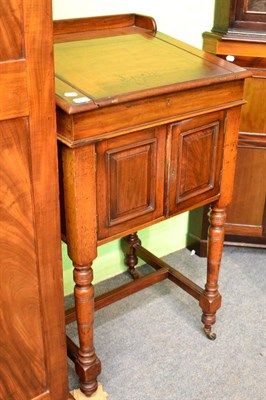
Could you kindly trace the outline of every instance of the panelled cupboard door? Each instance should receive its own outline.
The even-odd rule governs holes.
[[[142,225],[148,222],[163,216],[164,186],[165,145],[166,139],[166,127],[162,126],[128,134],[123,136],[100,142],[97,146],[97,198],[98,220],[98,238],[101,239],[121,233],[123,226],[123,231],[132,229],[137,225]]]
[[[59,219],[55,123],[54,104],[51,2],[46,0],[0,0],[0,201],[0,356],[0,400],[19,400],[64,400],[68,398],[64,317]]]
[[[174,214],[193,205],[196,197],[198,202],[203,201],[219,194],[220,186],[220,177],[222,162],[222,154],[224,135],[224,111],[220,111],[189,119],[179,122],[170,125],[169,130],[171,145],[171,157],[169,172],[169,183],[168,187],[169,193],[169,215]]]

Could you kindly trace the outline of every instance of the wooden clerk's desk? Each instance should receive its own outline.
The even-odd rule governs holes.
[[[68,339],[69,356],[74,360],[82,391],[89,396],[97,389],[97,377],[101,369],[93,347],[93,317],[94,311],[141,289],[168,278],[198,300],[203,311],[202,320],[206,334],[211,340],[216,337],[210,330],[215,321],[215,314],[221,303],[217,280],[222,252],[226,205],[231,201],[240,111],[243,100],[243,82],[249,73],[244,70],[156,31],[156,25],[152,18],[132,14],[126,15],[59,21],[54,22],[56,92],[62,207],[62,229],[74,267],[76,308],[66,312],[67,323],[77,319],[80,344],[79,348]],[[136,232],[141,229],[183,212],[208,203],[213,204],[210,215],[209,248],[207,267],[207,282],[204,290],[143,248]],[[97,246],[120,237],[124,238],[122,244],[126,257],[126,262],[133,277],[132,283],[94,299],[92,280],[92,263],[97,255]],[[156,270],[148,276],[139,277],[134,270],[138,256]]]

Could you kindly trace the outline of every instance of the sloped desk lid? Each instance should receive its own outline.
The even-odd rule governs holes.
[[[90,31],[90,23],[94,18],[81,19],[74,20],[76,25],[75,32],[68,30],[54,46],[56,97],[58,106],[70,114],[139,99],[149,96],[156,96],[167,93],[228,81],[242,79],[250,75],[249,72],[230,63],[196,49],[184,43],[156,31],[156,24],[150,17],[142,17],[142,22],[147,18],[147,27],[142,23],[140,27],[135,24],[122,27],[111,27],[115,16],[97,18],[100,22],[106,19],[103,28],[95,31],[95,23]],[[78,21],[88,30],[77,36]],[[64,21],[60,21],[60,27],[64,33]],[[120,17],[128,18],[128,15],[124,15]],[[65,25],[70,24],[67,19]]]

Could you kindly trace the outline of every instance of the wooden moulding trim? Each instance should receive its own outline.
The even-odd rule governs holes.
[[[221,31],[214,29],[213,30],[204,32],[202,36],[207,37],[207,36],[226,42],[239,42],[239,44],[244,43],[252,43],[252,45],[257,44],[264,44],[266,41],[266,36],[265,34],[262,30],[261,33],[253,34],[249,34],[252,32],[248,31],[241,30],[235,31],[231,31],[233,30],[226,32],[221,30]]]
[[[240,132],[239,133],[238,147],[258,148],[262,148],[266,149],[266,134],[264,133],[241,132]]]
[[[224,244],[226,245],[239,246],[243,247],[242,246],[262,248],[266,248],[266,236],[259,236],[247,235],[243,234],[239,235],[239,233],[226,233],[225,235],[225,239]]]
[[[247,34],[246,35],[244,31],[240,31],[238,32],[231,32],[226,35],[223,36],[222,39],[223,40],[228,42],[233,41],[237,41],[246,43],[250,43],[254,44],[255,43],[262,44],[266,43],[266,35],[262,33],[261,35],[259,34],[253,35]]]
[[[213,53],[217,55],[227,55],[229,54],[243,56],[261,57],[265,57],[265,43],[262,41],[255,38],[256,37],[251,38],[235,36],[228,36],[211,32],[203,32],[204,44],[204,50]],[[250,45],[252,42],[252,46]]]
[[[93,143],[95,143],[113,136],[118,136],[129,133],[134,132],[153,127],[154,126],[158,126],[158,121],[153,121],[135,126],[131,128],[112,131],[106,133],[100,134],[90,137],[74,140],[72,140],[64,136],[63,134],[57,133],[57,137],[59,141],[68,147],[73,149]],[[217,111],[223,110],[234,107],[240,106],[246,104],[246,100],[241,100],[213,107],[207,108],[186,114],[182,114],[167,118],[160,121],[160,125],[162,125],[180,121],[181,120],[190,118]]]
[[[217,53],[220,54],[231,54],[235,56],[243,56],[243,54],[245,54],[251,57],[265,57],[265,44],[259,43],[254,43],[252,48],[251,48],[249,43],[247,42],[243,42],[241,43],[237,41],[225,42],[227,41],[219,41],[217,44]]]
[[[263,245],[263,243],[253,243],[248,241],[249,237],[248,236],[244,236],[238,237],[239,241],[235,240],[235,236],[233,235],[227,234],[225,237],[224,245],[231,246],[247,247],[256,248],[266,248],[266,241]],[[259,239],[263,239],[260,237],[251,237],[258,241]]]
[[[245,235],[248,236],[248,235],[252,236],[256,235],[257,236],[262,236],[262,227],[259,225],[246,225],[242,224],[226,223],[225,226],[225,234],[237,234],[241,228],[241,235]]]
[[[262,70],[257,68],[249,68],[249,69],[252,73],[252,77],[255,78],[259,78],[266,79],[266,69]]]

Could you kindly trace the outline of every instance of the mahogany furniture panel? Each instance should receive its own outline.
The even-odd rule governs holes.
[[[248,72],[225,61],[202,52],[157,31],[153,18],[130,14],[54,22],[56,91],[61,190],[62,228],[69,255],[74,264],[75,296],[75,308],[66,311],[66,323],[77,320],[79,347],[67,338],[69,357],[74,361],[82,392],[89,397],[97,388],[97,377],[101,370],[100,362],[96,355],[93,340],[94,311],[167,278],[185,290],[198,301],[203,312],[202,320],[207,338],[216,339],[211,327],[215,323],[216,313],[222,302],[218,287],[218,276],[223,244],[225,212],[232,196],[240,113],[243,97],[243,84]],[[210,216],[209,245],[206,285],[203,289],[142,247],[136,231],[167,218],[211,202],[213,203]],[[94,299],[92,280],[93,276],[92,264],[97,255],[97,247],[116,238],[121,238],[126,263],[133,278],[131,282]],[[135,269],[139,257],[155,268],[148,276],[139,276]]]
[[[58,195],[54,99],[52,43],[52,28],[51,5],[49,1],[14,0],[6,1],[0,0],[0,34],[1,40],[0,63],[0,146],[1,150],[0,167],[0,300],[1,304],[0,321],[0,398],[12,400],[60,400],[69,399],[68,388],[65,336],[63,298],[59,210]]]
[[[145,131],[136,132],[121,136],[98,143],[96,147],[97,155],[97,200],[98,220],[98,239],[103,239],[135,227],[135,226],[152,221],[163,216],[164,169],[160,166],[164,164],[165,156],[165,142],[166,134],[165,129],[160,127],[148,129]]]
[[[238,154],[233,199],[227,211],[227,220],[225,228],[225,243],[229,245],[235,245],[266,248],[266,111],[266,1],[234,1],[227,1],[227,6],[222,8],[218,0],[216,4],[213,32],[204,32],[204,49],[225,59],[227,58],[236,64],[251,71],[253,75],[245,81],[244,96],[247,102],[242,108],[240,125],[239,129]],[[206,210],[200,209],[192,212],[190,216],[189,231],[189,248],[196,248],[199,255],[206,256],[207,252],[207,227]]]
[[[189,207],[194,205],[195,201],[200,202],[219,194],[220,188],[220,179],[222,160],[223,141],[224,133],[224,124],[225,112],[210,113],[203,116],[189,119],[170,125],[172,139],[171,148],[171,167],[169,179],[170,184],[168,194],[170,202],[170,214],[174,214],[185,207]]]

